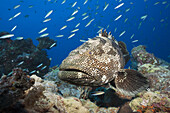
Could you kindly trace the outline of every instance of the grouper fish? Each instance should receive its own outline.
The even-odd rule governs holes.
[[[149,84],[147,78],[145,78],[142,74],[135,70],[129,69],[123,69],[125,65],[129,59],[129,53],[126,49],[126,45],[122,42],[117,42],[111,34],[112,33],[107,33],[106,30],[103,32],[101,31],[98,36],[95,37],[90,39],[74,50],[70,52],[70,53],[67,58],[63,60],[59,68],[59,72],[58,75],[59,79],[72,84],[86,86],[100,86],[114,82],[115,88],[118,92],[124,94],[122,95],[130,96],[134,96],[138,93],[147,88],[148,88]]]

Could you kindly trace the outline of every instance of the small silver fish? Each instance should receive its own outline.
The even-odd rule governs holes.
[[[129,7],[128,10],[127,8],[125,12],[127,12],[131,9]]]
[[[134,36],[134,33],[130,38],[131,40]]]
[[[84,0],[86,1],[82,4],[85,5],[88,1],[89,0]]]
[[[83,13],[82,16],[84,16],[88,13]]]
[[[23,61],[19,63],[16,65],[19,66],[25,62]]]
[[[42,33],[48,29],[46,28],[48,27],[44,28],[40,31],[38,32],[39,34]]]
[[[34,70],[29,73],[30,74],[32,74],[36,72],[36,70]]]
[[[56,44],[57,43],[53,43],[49,48],[51,48],[55,46]]]
[[[45,69],[47,66],[45,66],[41,68],[41,70]]]
[[[124,3],[122,3],[120,4],[113,9],[117,9],[124,5]]]
[[[87,16],[82,19],[83,20],[84,20],[88,18],[90,16]]]
[[[43,23],[47,22],[51,20],[51,18],[47,18],[49,19],[45,19],[43,22]]]
[[[87,41],[85,40],[80,40],[80,42],[84,42],[83,43]]]
[[[113,21],[116,21],[122,17],[122,15],[120,15]]]
[[[16,9],[20,7],[20,5],[16,5],[15,7],[14,5],[14,9]]]
[[[58,35],[55,37],[63,37],[65,35]]]
[[[71,16],[76,15],[74,14],[78,13],[78,10],[76,9],[72,14]]]
[[[64,4],[66,1],[67,0],[62,0],[64,1],[60,4]]]
[[[73,7],[77,4],[77,0],[72,6]]]
[[[14,39],[16,40],[23,40],[23,37],[18,37],[16,38]]]
[[[131,42],[133,43],[138,42],[138,40],[134,40],[134,41]]]
[[[4,35],[0,37],[0,39],[4,39],[13,37],[15,35],[13,34],[6,34],[8,35]]]
[[[12,70],[10,73],[9,72],[7,76],[10,76],[13,72]]]
[[[52,14],[53,10],[50,10],[46,15],[44,18],[46,18]]]
[[[76,28],[81,24],[79,23],[74,27]]]
[[[68,37],[68,39],[74,36],[76,34],[74,33],[72,34]]]
[[[124,31],[118,36],[120,37],[125,34],[126,31]]]
[[[59,29],[61,30],[65,29],[67,26],[66,24],[65,26],[64,26],[61,28]]]
[[[96,96],[102,95],[106,92],[102,91],[94,91],[94,93],[93,91],[91,95]]]
[[[70,18],[65,21],[70,21],[74,19],[76,17],[70,17]]]
[[[87,23],[85,27],[88,27],[91,23],[92,22],[95,20],[93,19],[91,20]]]
[[[14,26],[11,30],[11,32],[15,30],[17,26]]]
[[[44,64],[42,63],[40,64],[35,68],[38,68],[42,66]]]
[[[21,14],[21,12],[20,12],[16,14],[12,17],[15,18]]]
[[[104,7],[103,11],[104,11],[108,8],[109,4],[108,4]]]
[[[49,33],[46,33],[39,36],[40,37],[45,37],[49,35]]]
[[[79,30],[80,29],[75,29],[70,32],[73,33]]]
[[[147,17],[147,15],[145,15],[140,18],[144,21]]]

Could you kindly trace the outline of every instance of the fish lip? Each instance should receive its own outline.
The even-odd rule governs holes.
[[[80,72],[84,74],[89,75],[88,73],[83,71],[79,69],[73,68],[60,68],[59,71],[63,71],[72,72]]]

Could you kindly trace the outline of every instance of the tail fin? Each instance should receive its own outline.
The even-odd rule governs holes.
[[[148,78],[146,78],[140,73],[134,70],[130,69],[122,69],[122,70],[118,72],[118,76],[115,79],[115,84],[118,91],[123,94],[129,96],[136,96],[134,95],[149,87],[149,83],[147,79]]]

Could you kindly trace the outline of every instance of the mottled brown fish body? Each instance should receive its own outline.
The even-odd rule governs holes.
[[[124,60],[123,55],[119,47],[116,43],[116,42],[106,37],[100,36],[98,36],[94,38],[89,40],[74,50],[70,52],[70,53],[66,59],[64,60],[60,66],[59,78],[62,80],[67,81],[73,84],[82,85],[99,86],[107,83],[114,79],[114,77],[116,77],[119,70],[124,67]]]
[[[67,58],[63,60],[62,64],[60,66],[58,76],[60,79],[66,82],[77,85],[100,86],[105,84],[110,83],[110,87],[112,88],[113,83],[115,84],[116,88],[116,90],[125,95],[130,96],[135,96],[135,95],[148,87],[148,82],[146,78],[140,73],[135,70],[127,69],[123,69],[125,65],[128,61],[130,59],[129,52],[127,51],[125,43],[121,42],[118,43],[110,33],[108,35],[106,31],[102,32],[96,37],[89,40],[74,50],[70,52],[70,53]]]

